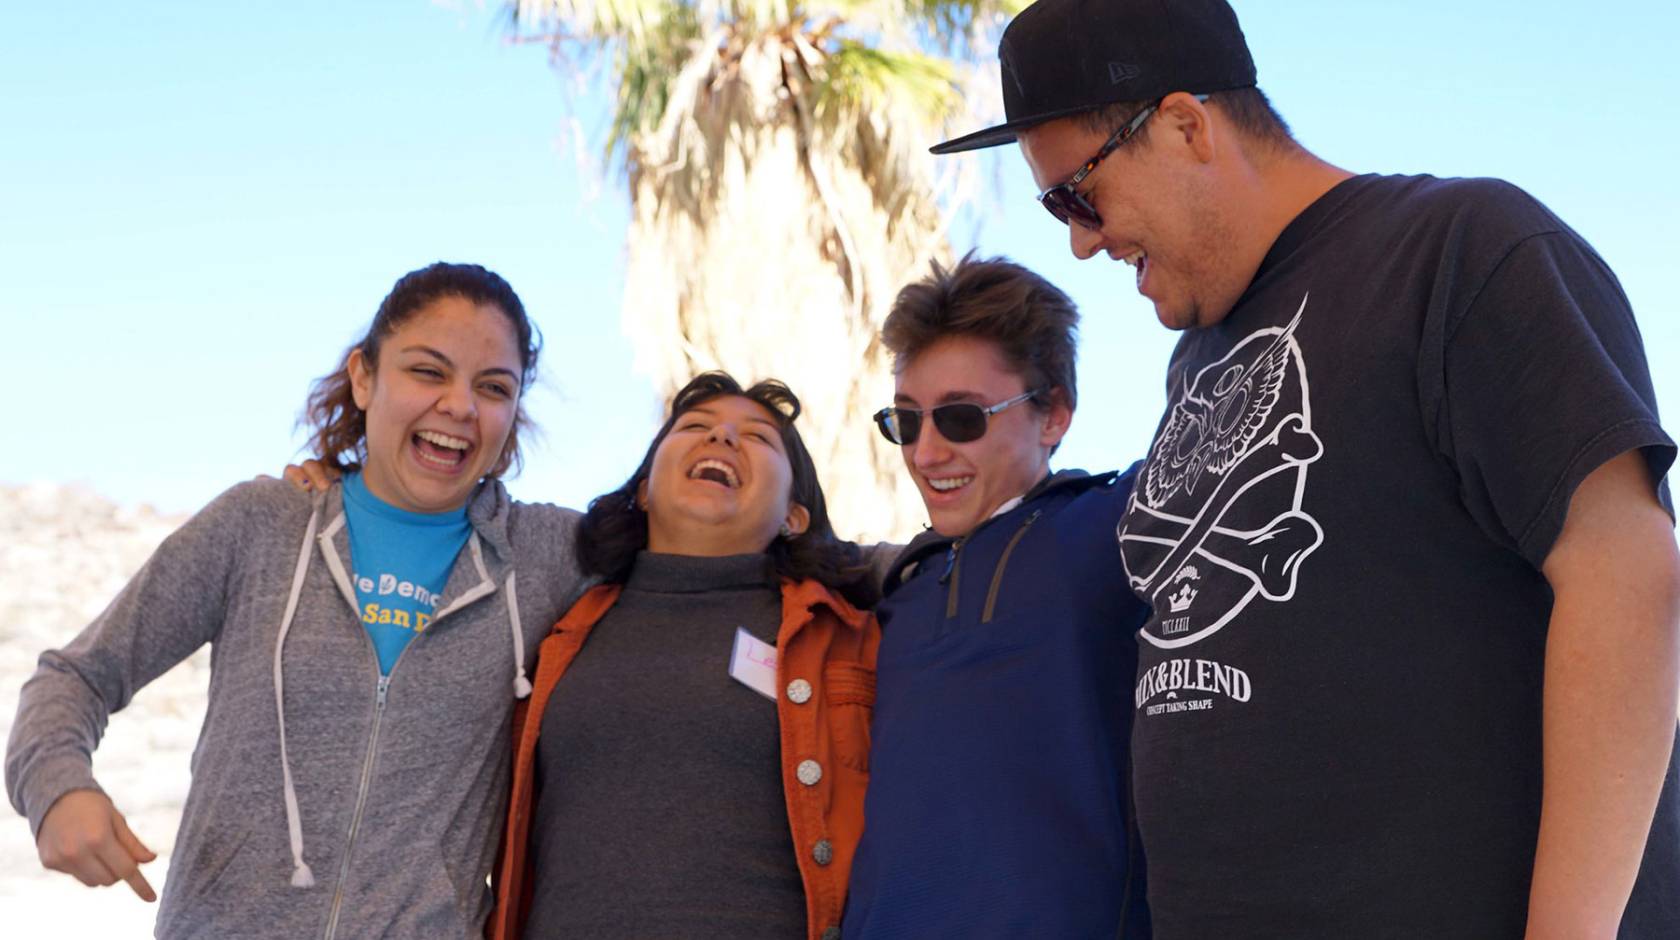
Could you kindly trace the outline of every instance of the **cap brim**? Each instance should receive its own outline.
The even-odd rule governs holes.
[[[940,143],[930,148],[931,154],[942,155],[993,147],[1015,142],[1020,132],[1042,123],[1068,116],[1095,110],[1099,106],[1084,106],[1043,113],[1014,120]]]

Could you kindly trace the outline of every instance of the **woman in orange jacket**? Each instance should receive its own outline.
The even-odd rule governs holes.
[[[794,426],[800,403],[787,387],[772,381],[745,388],[723,373],[707,373],[681,390],[641,465],[624,486],[593,501],[578,536],[583,567],[604,580],[563,617],[540,647],[533,694],[516,715],[514,780],[488,933],[493,938],[707,936],[836,938],[853,851],[861,833],[879,628],[869,609],[876,598],[875,579],[858,548],[834,537],[812,461]]]

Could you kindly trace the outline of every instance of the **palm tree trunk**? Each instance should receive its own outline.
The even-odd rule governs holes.
[[[936,217],[888,223],[859,173],[836,162],[815,167],[800,153],[798,128],[782,121],[744,132],[752,137],[710,157],[716,191],[702,220],[662,199],[657,174],[641,173],[634,179],[623,317],[640,363],[667,397],[698,372],[721,367],[745,382],[771,377],[786,381],[804,401],[800,429],[821,476],[837,532],[861,540],[907,540],[927,519],[919,497],[904,471],[899,449],[881,438],[870,415],[892,401],[891,363],[878,341],[879,326],[898,288],[921,274],[934,251],[944,251]]]

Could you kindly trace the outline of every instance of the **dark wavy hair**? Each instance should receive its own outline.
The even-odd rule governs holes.
[[[542,344],[540,333],[527,315],[523,303],[505,279],[480,265],[438,262],[401,276],[381,303],[363,338],[350,346],[341,357],[338,368],[314,381],[299,425],[310,428],[309,447],[322,463],[342,472],[359,468],[366,457],[366,415],[355,403],[347,370],[350,354],[359,349],[370,370],[376,368],[383,341],[420,310],[443,298],[460,298],[479,306],[493,307],[505,317],[513,331],[521,359],[520,404],[503,450],[489,475],[499,477],[511,467],[520,467],[519,432],[532,426],[523,404],[523,395],[533,381]]]
[[[637,501],[638,488],[649,478],[656,450],[683,414],[718,397],[737,396],[754,401],[776,417],[791,470],[791,499],[808,509],[810,522],[805,532],[788,537],[777,536],[765,551],[778,575],[795,580],[814,579],[861,609],[872,608],[880,597],[874,576],[857,545],[836,538],[814,463],[795,425],[802,406],[792,390],[777,380],[763,380],[745,389],[730,374],[712,370],[697,376],[674,395],[666,418],[650,444],[640,465],[623,485],[592,500],[578,532],[578,548],[583,569],[615,584],[627,581],[637,554],[648,545],[648,517]]]

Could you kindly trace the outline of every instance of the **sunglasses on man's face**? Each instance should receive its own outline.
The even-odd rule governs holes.
[[[1132,138],[1161,102],[1157,101],[1143,109],[1128,122],[1112,134],[1092,158],[1085,162],[1079,170],[1067,180],[1043,191],[1038,197],[1042,205],[1056,218],[1065,224],[1077,223],[1087,228],[1098,229],[1103,224],[1100,215],[1087,199],[1074,189],[1087,178],[1104,159],[1125,142]]]
[[[1092,158],[1088,161],[1069,179],[1042,192],[1038,198],[1047,211],[1064,224],[1076,223],[1093,230],[1102,228],[1102,217],[1088,199],[1074,188],[1086,179],[1105,158],[1134,136],[1147,120],[1162,104],[1164,97],[1144,108],[1110,137]],[[1199,101],[1206,102],[1208,95],[1200,94],[1193,96]]]
[[[927,410],[892,407],[881,409],[873,417],[884,436],[893,443],[901,446],[915,443],[919,439],[924,414],[931,416],[934,425],[947,442],[961,444],[977,440],[985,434],[991,416],[1031,398],[1042,390],[1033,389],[989,407],[967,402],[950,403]]]

